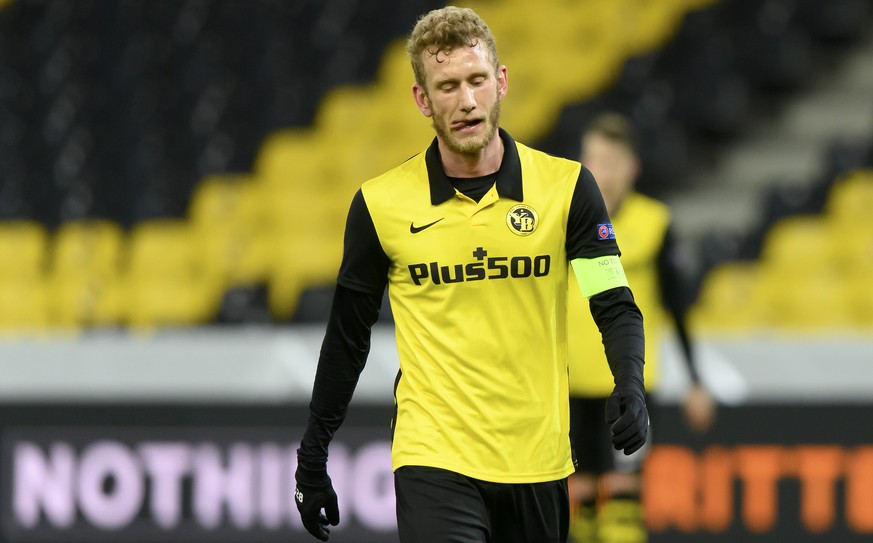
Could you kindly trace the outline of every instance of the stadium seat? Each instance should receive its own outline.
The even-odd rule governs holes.
[[[49,297],[44,279],[35,277],[13,277],[0,280],[0,335],[13,335],[28,334],[45,330],[50,324],[49,309]]]
[[[342,231],[345,220],[354,191],[343,191],[340,187],[326,183],[313,183],[285,187],[265,186],[260,187],[259,204],[266,229],[275,232]]]
[[[204,262],[208,262],[223,290],[233,286],[250,285],[267,282],[272,265],[274,247],[271,242],[272,237],[265,231],[257,231],[250,228],[240,227],[231,229],[199,229],[196,239],[196,248]]]
[[[867,227],[873,222],[873,175],[873,170],[866,169],[853,172],[838,180],[831,188],[826,205],[826,213],[834,219],[848,223],[859,221]]]
[[[827,219],[834,233],[834,245],[843,259],[860,272],[869,274],[868,277],[873,277],[873,170],[859,170],[842,177],[832,187],[828,196],[825,209]]]
[[[268,185],[275,186],[287,186],[300,182],[309,181],[307,176],[316,171],[322,166],[323,149],[328,148],[331,142],[324,142],[315,131],[308,129],[281,130],[270,135],[262,145],[259,151],[254,170],[257,178]]]
[[[0,221],[0,280],[29,278],[34,279],[44,273],[47,259],[49,238],[45,227],[40,222],[25,220],[10,220],[8,221]]]
[[[699,298],[690,311],[689,320],[694,326],[709,329],[723,329],[745,331],[751,331],[762,324],[762,309],[757,294],[759,269],[757,263],[739,262],[732,262],[723,264],[711,270],[704,280]]]
[[[83,327],[120,325],[121,320],[121,302],[119,286],[122,259],[125,249],[125,236],[120,226],[111,221],[94,219],[67,222],[58,228],[53,241],[51,267],[47,285],[51,298],[50,317],[52,326],[75,329]]]
[[[305,288],[314,283],[290,267],[280,267],[276,266],[272,271],[268,287],[268,303],[272,317],[278,320],[287,321],[294,315],[301,295]]]
[[[117,277],[103,277],[80,275],[62,275],[51,278],[48,288],[51,298],[50,317],[52,326],[68,329],[119,326],[124,318],[124,304],[122,286]]]
[[[208,264],[220,283],[223,290],[233,286],[265,282],[269,274],[271,256],[268,235],[271,224],[263,210],[269,200],[261,194],[263,185],[250,176],[245,175],[229,176],[212,176],[199,185],[192,200],[189,213],[197,258]]]
[[[112,221],[95,219],[75,221],[62,224],[55,233],[52,249],[51,272],[52,276],[71,277],[92,277],[98,279],[110,279],[118,276],[124,241],[124,234],[120,226]]]
[[[217,311],[221,295],[208,283],[192,278],[185,280],[172,280],[138,276],[129,278],[125,286],[124,300],[126,313],[126,323],[134,329],[151,329],[170,326],[191,326],[208,322]]]
[[[190,325],[209,321],[218,307],[222,290],[220,274],[203,259],[201,253],[196,248],[197,241],[191,223],[176,219],[158,219],[141,223],[134,228],[131,234],[130,247],[123,287],[127,322],[134,327],[152,327],[164,325]]]
[[[328,92],[321,100],[315,119],[315,129],[328,134],[337,134],[349,132],[351,127],[361,130],[367,130],[373,117],[371,105],[377,100],[381,90],[376,86],[368,83],[368,85],[346,85],[337,87]],[[412,107],[411,89],[409,93],[410,100],[406,105]]]
[[[810,268],[785,262],[762,265],[757,280],[756,297],[762,309],[762,324],[770,327],[807,330],[824,330],[840,328],[851,324],[852,316],[848,310],[845,285],[845,272],[838,269]]]
[[[298,233],[278,234],[273,242],[275,256],[270,281],[269,299],[271,310],[277,318],[288,319],[294,314],[301,292],[307,287],[332,283],[336,278],[342,256],[342,248],[341,237],[326,237],[314,232],[310,232],[302,236]]]
[[[841,256],[841,247],[829,222],[817,215],[805,215],[786,218],[779,221],[773,225],[766,235],[762,249],[762,257],[766,262],[776,264],[793,265],[797,267],[824,266],[834,264],[834,258]]]
[[[869,274],[867,278],[873,278],[873,220],[866,223],[852,223],[840,221],[833,226],[841,241],[839,245],[841,259],[846,262],[848,267]]]
[[[207,177],[200,182],[194,192],[189,207],[188,217],[196,229],[232,228],[242,226],[255,226],[259,219],[259,197],[254,178],[248,174],[232,175],[228,174]]]
[[[126,271],[128,275],[185,279],[197,275],[204,271],[205,263],[197,259],[194,244],[193,229],[188,222],[177,219],[157,219],[149,221],[145,221],[135,226],[131,232],[128,258]]]
[[[852,322],[855,326],[863,328],[873,326],[873,288],[871,288],[871,277],[873,277],[873,265],[867,268],[850,270],[843,285],[845,290],[846,307]]]

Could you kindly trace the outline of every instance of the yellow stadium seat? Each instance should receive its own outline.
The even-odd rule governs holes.
[[[309,283],[301,274],[296,274],[293,269],[287,268],[276,268],[270,280],[268,292],[268,302],[270,311],[274,318],[281,320],[287,320],[292,317],[297,307],[299,299],[303,291]]]
[[[223,175],[207,177],[198,184],[192,196],[188,217],[196,228],[232,228],[244,225],[251,227],[256,227],[260,219],[260,214],[258,186],[253,176],[247,175]]]
[[[776,264],[792,264],[805,267],[813,266],[818,267],[835,265],[838,259],[842,259],[842,244],[833,229],[833,224],[818,215],[805,215],[783,219],[776,223],[767,233],[762,249],[762,257],[765,262]]]
[[[277,236],[274,241],[275,257],[270,281],[269,304],[274,315],[283,319],[289,318],[294,312],[298,298],[303,289],[310,285],[321,285],[330,283],[336,280],[342,257],[342,234],[307,234],[291,233]]]
[[[219,305],[223,286],[219,271],[207,263],[196,245],[195,231],[188,221],[174,219],[157,219],[138,224],[132,229],[126,277],[124,279],[124,301],[126,322],[135,327],[152,327],[164,325],[184,325],[206,322],[214,315]]]
[[[873,228],[873,190],[873,169],[855,171],[838,180],[831,189],[826,204],[826,212],[834,220],[847,223],[855,222],[857,228],[859,222],[865,226]]]
[[[367,124],[351,132],[347,131],[344,139],[335,134],[326,138],[335,141],[341,141],[333,153],[338,172],[335,184],[355,189],[368,179],[380,174],[422,151],[428,146],[434,137],[432,121],[421,114],[415,105],[411,90],[411,71],[410,74],[410,88],[405,88],[402,93],[385,92],[375,95],[368,105]],[[410,70],[407,64],[405,70]]]
[[[81,220],[65,223],[59,227],[54,237],[51,271],[53,275],[72,276],[87,276],[101,278],[110,278],[118,275],[124,240],[124,234],[119,224],[106,220]]]
[[[754,263],[737,262],[723,264],[710,271],[705,278],[698,301],[691,309],[689,320],[695,327],[718,330],[735,330],[750,331],[762,324],[762,310],[760,300],[756,297],[758,270],[758,265]]]
[[[25,277],[0,279],[0,331],[3,335],[26,333],[43,330],[50,325],[49,309],[49,297],[45,283],[42,278]]]
[[[271,223],[265,212],[265,207],[270,201],[264,197],[261,184],[247,177],[210,177],[199,186],[193,199],[190,214],[197,256],[213,273],[224,288],[233,285],[251,284],[265,281],[269,275],[270,259],[269,245],[265,242]]]
[[[130,277],[125,287],[126,323],[134,329],[149,329],[162,327],[189,326],[208,322],[217,310],[219,303],[216,293],[210,284],[191,278],[187,280],[169,280],[165,278],[151,278],[147,276]]]
[[[403,94],[411,100],[412,95],[411,91],[414,78],[409,57],[406,52],[406,39],[397,39],[388,44],[383,53],[377,73],[377,83],[380,91],[384,91]]]
[[[68,222],[60,226],[54,239],[51,268],[48,286],[52,301],[50,311],[52,325],[64,328],[78,328],[88,326],[111,326],[121,324],[121,300],[118,285],[124,253],[126,236],[121,227],[112,221],[89,219]]]
[[[869,277],[873,277],[873,169],[866,169],[852,172],[837,180],[829,193],[826,205],[826,212],[828,219],[833,225],[837,244],[850,265]]]
[[[847,276],[844,285],[845,292],[844,296],[847,303],[847,308],[853,324],[859,327],[866,328],[873,327],[873,288],[871,288],[871,277],[873,277],[873,267],[861,270],[862,269],[851,270]]]
[[[869,274],[868,277],[873,277],[873,223],[868,226],[854,225],[857,227],[851,230],[851,225],[844,225],[847,227],[841,230],[842,234],[846,259],[850,266],[859,270],[862,270]]]
[[[330,90],[321,100],[314,121],[316,129],[331,135],[335,134],[348,133],[353,126],[355,131],[366,130],[370,127],[371,113],[371,105],[377,98],[381,90],[374,85],[341,85]],[[408,105],[412,106],[411,91]]]
[[[292,269],[294,274],[301,274],[307,281],[322,282],[328,282],[335,279],[342,257],[343,248],[342,239],[342,232],[296,233],[280,234],[273,240],[275,255],[274,265],[279,269]]]
[[[267,209],[276,206],[275,202],[267,201],[280,193],[285,199],[294,197],[294,205],[288,209],[289,214],[322,213],[317,207],[313,208],[314,202],[323,199],[326,193],[337,187],[348,186],[353,175],[358,178],[357,184],[360,185],[362,173],[360,167],[356,167],[350,149],[350,140],[323,136],[319,131],[305,143],[288,140],[284,146],[279,138],[271,144],[270,158],[265,157],[260,163],[256,174],[259,205],[266,205]],[[349,199],[339,207],[347,207]],[[350,138],[353,136],[345,135],[341,138]],[[267,222],[271,218],[268,211]]]
[[[22,220],[11,220],[7,221],[0,221],[0,278],[34,278],[44,273],[48,251],[48,235],[44,226],[36,221]]]
[[[336,187],[309,185],[304,186],[281,188],[273,188],[262,193],[263,214],[269,230],[276,232],[289,232],[298,231],[303,232],[342,229],[354,193],[350,191],[344,192]]]
[[[224,289],[230,286],[262,283],[268,280],[272,266],[274,248],[271,242],[272,237],[265,231],[257,231],[241,227],[232,229],[199,229],[197,236],[197,249],[208,266],[216,273]]]
[[[332,180],[332,168],[331,155],[325,154],[322,150],[330,148],[331,142],[322,140],[319,132],[311,129],[287,129],[270,135],[260,149],[255,163],[255,175],[263,183],[283,187],[296,184],[313,182],[322,184]]]
[[[97,327],[114,326],[121,324],[123,317],[123,304],[121,284],[117,278],[67,275],[52,278],[50,287],[51,299],[51,321],[53,325],[65,328]]]
[[[844,327],[851,324],[852,318],[847,302],[845,284],[846,276],[837,269],[796,267],[788,263],[762,265],[758,278],[757,297],[764,311],[762,319],[764,325],[780,328],[814,330],[825,330]]]
[[[187,221],[176,219],[155,219],[137,224],[131,231],[127,269],[128,274],[155,277],[172,277],[182,279],[200,275],[204,272],[205,263],[198,260],[194,245],[193,229]]]

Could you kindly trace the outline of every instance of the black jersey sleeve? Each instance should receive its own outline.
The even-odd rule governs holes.
[[[583,166],[580,171],[572,197],[567,224],[566,245],[568,260],[579,258],[594,258],[610,255],[620,255],[619,249],[615,236],[610,235],[602,236],[597,233],[602,225],[606,225],[607,231],[611,229],[611,221],[609,217],[600,191],[590,171]]]
[[[381,293],[363,292],[337,285],[318,362],[310,404],[310,411],[306,429],[298,453],[298,460],[307,470],[322,470],[326,465],[328,446],[345,417],[360,375],[365,365],[370,348],[371,328],[378,318],[382,297]]]
[[[688,292],[682,267],[679,247],[672,224],[667,230],[657,258],[658,283],[660,288],[661,301],[674,322],[676,333],[683,351],[685,362],[692,382],[699,383],[699,377],[693,357],[693,352],[687,325],[687,313],[689,305]]]
[[[389,261],[381,246],[363,196],[360,189],[352,200],[345,229],[344,253],[325,334],[320,353],[312,392],[308,422],[298,453],[298,462],[305,470],[316,471],[325,469],[329,442],[343,421],[370,349],[371,328],[378,318],[387,279]]]
[[[589,299],[590,312],[601,334],[607,360],[616,385],[633,386],[643,397],[644,393],[643,371],[645,352],[645,344],[643,328],[643,317],[636,304],[630,289],[626,287],[618,287],[596,294]]]
[[[338,284],[357,291],[382,294],[387,284],[388,271],[390,262],[381,245],[371,216],[361,190],[357,191],[352,201],[346,222],[343,258],[337,280]]]

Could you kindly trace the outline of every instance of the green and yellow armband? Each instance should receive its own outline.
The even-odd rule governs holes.
[[[611,255],[591,259],[579,258],[570,261],[582,294],[587,298],[616,287],[627,287],[628,283],[620,260],[617,255]]]

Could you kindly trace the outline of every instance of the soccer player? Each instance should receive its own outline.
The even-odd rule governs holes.
[[[645,321],[647,355],[645,369],[646,388],[650,393],[658,387],[658,359],[663,308],[672,317],[693,383],[684,404],[686,418],[693,429],[703,430],[710,426],[714,415],[714,402],[705,388],[701,386],[694,364],[685,319],[686,302],[677,255],[677,246],[670,228],[670,214],[666,205],[633,191],[640,166],[635,149],[635,139],[630,121],[618,114],[608,113],[595,118],[583,134],[580,161],[593,173],[622,244],[622,258],[628,281]],[[647,447],[629,456],[617,454],[612,447],[604,410],[614,384],[599,339],[598,325],[587,314],[585,304],[571,278],[569,289],[571,434],[579,465],[578,472],[569,480],[574,511],[571,534],[575,543],[637,543],[647,539],[640,499],[641,489],[640,469]]]
[[[295,498],[305,528],[318,539],[328,540],[330,526],[340,521],[336,495],[327,472],[328,445],[343,420],[368,353],[371,326],[375,322],[386,285],[395,322],[400,369],[396,379],[392,450],[399,538],[404,543],[493,542],[508,543],[554,543],[567,541],[570,517],[567,478],[574,471],[569,434],[569,401],[567,351],[567,285],[571,267],[598,323],[616,381],[610,401],[612,443],[629,454],[644,444],[648,425],[643,378],[644,339],[641,316],[626,282],[604,203],[592,175],[577,162],[548,156],[515,141],[499,124],[501,104],[510,88],[507,68],[499,63],[494,38],[484,21],[470,9],[449,7],[430,12],[418,20],[407,43],[414,75],[411,95],[420,112],[431,120],[437,136],[428,148],[386,173],[364,183],[351,202],[345,233],[344,254],[314,382],[307,427],[299,448]]]

